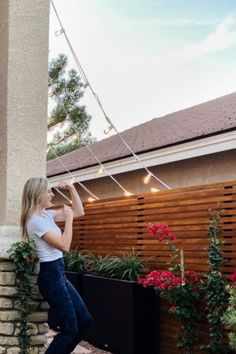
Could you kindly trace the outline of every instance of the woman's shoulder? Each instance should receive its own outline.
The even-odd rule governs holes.
[[[48,216],[52,218],[54,218],[56,214],[56,210],[52,209],[48,209],[44,211],[43,216]]]
[[[29,234],[31,234],[36,235],[40,237],[48,231],[52,229],[55,223],[54,220],[55,211],[53,210],[48,210],[46,211],[45,211],[41,214],[35,214],[30,217],[27,223],[27,229]]]
[[[30,224],[34,224],[39,222],[42,221],[46,221],[48,219],[54,219],[56,212],[55,210],[46,210],[41,214],[34,214],[30,217],[28,221],[28,225]]]

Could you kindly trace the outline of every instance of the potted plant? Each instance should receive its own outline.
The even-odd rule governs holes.
[[[94,325],[88,334],[85,339],[99,348],[108,350],[117,354],[141,354],[145,353],[154,354],[159,354],[158,345],[158,299],[154,289],[146,289],[137,283],[138,276],[146,271],[143,262],[138,255],[134,253],[126,254],[121,257],[113,256],[93,256],[90,260],[90,274],[84,274],[83,279],[83,292],[85,301],[94,319]]]
[[[83,273],[87,271],[88,266],[90,257],[89,253],[81,251],[76,250],[72,250],[64,254],[65,274],[68,279],[80,294],[83,298],[82,280],[82,277]]]

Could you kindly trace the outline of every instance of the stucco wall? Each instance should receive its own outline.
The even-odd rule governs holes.
[[[47,83],[48,51],[49,0],[24,0],[20,1],[14,0],[7,1],[0,1],[0,82],[0,129],[1,133],[0,148],[0,225],[18,225],[20,202],[23,184],[31,176],[38,175],[45,176],[46,170],[46,140],[47,118]]]

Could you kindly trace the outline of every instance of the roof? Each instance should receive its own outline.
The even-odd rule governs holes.
[[[126,130],[121,133],[124,139],[136,154],[139,154],[203,138],[210,136],[228,132],[236,129],[236,92],[213,100],[157,118]],[[73,171],[96,165],[96,161],[87,147],[84,147],[69,153],[61,157],[47,162],[47,176],[55,176],[68,170]],[[99,161],[103,163],[131,156],[130,152],[117,134],[97,142],[90,146]]]

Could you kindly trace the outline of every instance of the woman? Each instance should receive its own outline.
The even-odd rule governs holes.
[[[58,325],[60,329],[60,333],[56,335],[47,350],[45,354],[67,354],[71,353],[79,342],[91,323],[91,316],[80,296],[74,288],[66,278],[64,273],[63,252],[69,252],[72,239],[72,228],[73,218],[84,215],[84,211],[82,203],[73,183],[61,182],[58,184],[58,188],[69,189],[71,196],[72,204],[71,208],[65,205],[58,210],[45,210],[52,207],[52,199],[54,195],[46,179],[42,178],[30,178],[26,183],[24,187],[22,199],[21,225],[22,237],[24,240],[29,239],[33,239],[40,264],[40,269],[38,279],[38,283],[39,289],[42,295],[49,304],[53,312],[57,314]],[[63,233],[54,221],[64,221],[65,224]]]

